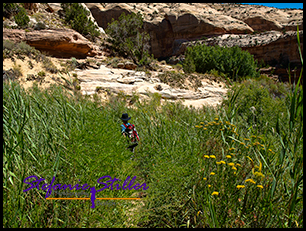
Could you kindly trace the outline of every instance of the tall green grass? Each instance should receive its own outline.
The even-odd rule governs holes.
[[[166,102],[162,106],[160,94],[152,94],[149,101],[139,101],[136,96],[134,107],[127,107],[125,97],[111,97],[108,103],[101,104],[96,96],[94,101],[78,95],[72,95],[59,86],[54,86],[44,91],[35,86],[27,92],[16,82],[3,82],[3,93],[3,227],[251,227],[303,227],[303,87],[300,80],[295,84],[277,84],[263,77],[244,81],[232,87],[222,105],[217,108],[204,107],[200,109],[188,108],[179,103]],[[92,210],[90,201],[46,201],[44,191],[33,189],[26,193],[22,192],[27,187],[22,181],[31,174],[45,178],[47,183],[56,175],[56,183],[67,184],[85,183],[99,187],[95,181],[106,174],[123,180],[128,176],[137,176],[137,182],[145,182],[150,188],[142,192],[141,201],[117,201],[115,205],[98,205]],[[128,112],[139,133],[141,141],[131,159],[132,153],[126,150],[126,142],[120,133],[120,117],[123,112]],[[127,190],[103,190],[98,197],[136,197],[140,194]]]
[[[131,226],[127,222],[129,208],[132,206],[132,202],[124,201],[117,202],[111,206],[96,205],[95,209],[90,209],[91,203],[87,201],[49,201],[45,199],[45,191],[34,189],[27,192],[22,191],[29,186],[22,183],[27,176],[35,175],[46,179],[44,183],[50,183],[52,177],[56,175],[56,183],[65,184],[87,183],[92,186],[100,187],[96,181],[101,177],[107,175],[124,180],[129,176],[138,176],[135,164],[130,158],[131,154],[126,150],[119,132],[118,116],[114,116],[113,109],[100,107],[96,103],[81,97],[75,98],[60,87],[54,86],[47,90],[43,91],[36,87],[27,92],[15,82],[3,83],[4,91],[3,116],[3,135],[4,139],[3,146],[3,163],[4,217],[3,221],[4,227],[114,227]],[[96,197],[130,197],[136,191],[122,190],[115,191],[105,190]],[[138,177],[136,181],[140,183],[144,181]],[[62,197],[56,196],[53,192],[53,197]]]

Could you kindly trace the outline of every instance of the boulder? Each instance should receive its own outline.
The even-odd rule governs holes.
[[[117,64],[117,68],[125,69],[123,68],[125,68],[125,64],[121,62]]]
[[[280,31],[283,27],[278,21],[270,20],[262,15],[257,15],[259,16],[249,17],[247,18],[243,21],[247,24],[251,26],[254,31],[262,32],[263,31],[269,31],[273,30]]]
[[[137,67],[137,65],[132,62],[128,61],[125,63],[125,64],[124,68],[130,70],[135,70]]]
[[[23,41],[41,51],[45,51],[50,55],[61,58],[69,58],[73,57],[78,58],[85,58],[89,55],[93,48],[92,44],[85,38],[82,35],[75,31],[70,29],[53,29],[34,31],[26,32],[23,30],[13,29],[9,29],[3,28],[3,40],[7,39],[15,42],[19,42]]]
[[[42,30],[47,28],[48,27],[45,23],[41,22],[39,22],[35,24],[34,29],[35,30]]]

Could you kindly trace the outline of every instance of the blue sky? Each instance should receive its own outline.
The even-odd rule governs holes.
[[[292,8],[303,9],[303,3],[241,3],[243,4],[258,5],[262,5],[270,7],[281,8]]]

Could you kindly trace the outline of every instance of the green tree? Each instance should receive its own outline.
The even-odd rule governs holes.
[[[118,51],[120,55],[126,56],[132,59],[134,63],[140,66],[147,65],[150,63],[151,59],[149,52],[149,43],[150,37],[147,33],[143,31],[143,20],[142,15],[138,12],[137,14],[133,13],[126,15],[123,12],[120,16],[118,20],[112,19],[111,23],[109,23],[106,32],[110,37],[109,40],[113,45],[114,49]]]
[[[210,71],[214,69],[218,71],[219,73],[223,73],[234,80],[238,80],[247,76],[252,77],[256,77],[259,75],[257,71],[256,72],[257,64],[252,55],[248,52],[243,50],[237,46],[231,47],[209,46],[202,44],[203,45],[198,45],[187,47],[185,54],[185,63],[183,66],[185,72],[190,72],[193,68],[197,72],[201,73],[205,73]],[[189,66],[194,64],[196,68]]]
[[[20,7],[18,13],[14,16],[15,22],[16,22],[18,26],[22,27],[26,27],[28,24],[30,20],[24,8],[22,7]]]
[[[14,19],[17,25],[22,28],[27,26],[30,20],[28,16],[27,15],[26,10],[21,6],[20,6],[16,3],[3,3],[3,16],[7,18],[9,18],[14,15]]]
[[[19,6],[15,3],[3,3],[3,17],[7,18],[11,18],[10,17],[17,14],[19,9]]]
[[[94,38],[99,36],[101,34],[100,33],[97,29],[97,28],[88,16],[89,16],[89,12],[83,7],[78,3],[61,3],[61,7],[63,8],[65,15],[65,19],[64,17],[65,22],[71,25],[71,28],[75,30],[81,34],[85,36],[89,35],[90,36],[90,40],[94,40]]]

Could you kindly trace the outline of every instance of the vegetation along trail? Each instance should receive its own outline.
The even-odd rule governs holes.
[[[120,91],[115,94],[98,86],[91,95],[82,95],[81,80],[76,73],[71,74],[77,67],[122,66],[121,60],[128,60],[134,67],[148,75],[160,68],[159,63],[148,51],[149,34],[142,30],[143,14],[121,14],[118,20],[113,20],[105,30],[112,38],[107,39],[114,56],[98,62],[87,61],[80,63],[75,57],[56,61],[24,42],[3,41],[3,57],[6,69],[3,73],[3,227],[50,227],[55,228],[86,227],[118,227],[205,228],[218,227],[222,228],[303,227],[303,99],[302,68],[292,82],[289,71],[289,82],[281,82],[260,73],[257,61],[246,51],[236,46],[230,47],[210,46],[200,43],[186,47],[184,58],[170,70],[155,76],[160,86],[153,92],[146,92],[146,98],[140,98],[140,93],[126,94]],[[180,100],[170,101],[156,91],[162,92],[167,83],[179,92],[184,87],[197,92],[201,86],[201,78],[208,75],[218,78],[228,89],[221,103],[214,106],[188,107]],[[79,3],[63,3],[58,5],[62,10],[60,25],[79,32],[94,42],[102,38],[94,23],[87,18],[89,12]],[[13,20],[24,33],[32,33],[34,29],[28,26],[30,20],[25,9],[26,4],[4,3],[3,9],[7,26]],[[133,153],[127,149],[128,143],[121,133],[122,113],[128,113],[136,127],[141,141]],[[297,26],[297,45],[300,56],[300,63],[303,68],[302,47]],[[27,69],[22,69],[20,60],[25,60]],[[12,67],[8,70],[7,63],[12,63]],[[104,189],[106,180],[110,187]]]

